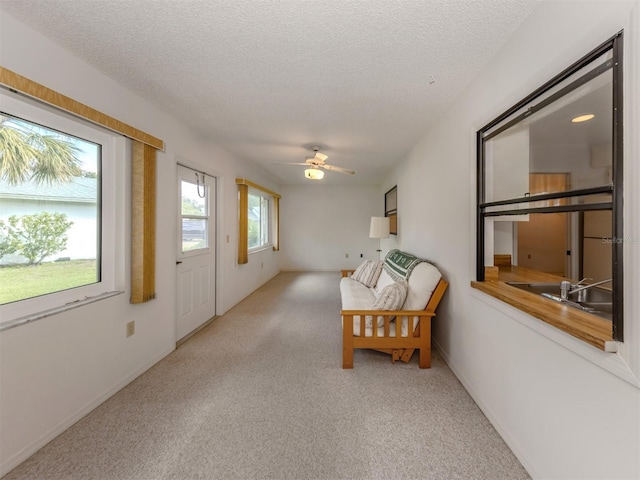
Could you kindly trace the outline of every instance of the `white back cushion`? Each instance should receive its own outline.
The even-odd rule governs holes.
[[[408,281],[409,287],[407,297],[403,306],[404,310],[424,310],[429,300],[441,277],[441,274],[435,266],[426,262],[422,262],[415,266],[410,275]]]
[[[393,284],[395,281],[387,272],[385,268],[383,268],[379,276],[375,287],[374,287],[376,298],[380,295],[386,286]]]

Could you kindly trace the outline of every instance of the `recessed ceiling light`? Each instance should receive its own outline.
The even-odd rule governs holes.
[[[585,115],[577,116],[570,121],[573,123],[579,123],[588,121],[594,118],[596,116],[593,114],[587,114]]]

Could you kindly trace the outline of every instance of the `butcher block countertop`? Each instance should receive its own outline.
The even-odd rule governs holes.
[[[509,285],[505,282],[560,282],[566,278],[558,276],[515,266],[499,266],[497,279],[489,279],[482,282],[472,281],[471,286],[516,308],[596,347],[604,351],[617,351],[612,336],[612,322],[597,316],[546,298],[538,294],[530,292]]]

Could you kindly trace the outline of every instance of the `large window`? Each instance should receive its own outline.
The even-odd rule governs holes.
[[[114,211],[113,174],[114,136],[101,129],[7,92],[0,92],[0,137],[0,313],[3,320],[11,320],[113,290]]]
[[[235,178],[238,186],[238,217],[239,221],[238,238],[238,265],[247,264],[249,260],[249,253],[258,251],[271,245],[274,251],[279,251],[279,213],[280,195],[255,183],[243,178]]]
[[[248,245],[249,251],[260,249],[270,245],[270,197],[261,194],[257,192],[250,191],[248,195]]]
[[[483,128],[478,133],[478,207],[477,280],[484,281],[487,266],[497,267],[504,276],[522,280],[507,283],[546,297],[541,302],[552,300],[610,321],[611,338],[621,341],[623,337],[623,284],[622,240],[624,236],[622,221],[622,33],[619,33],[571,66]]]

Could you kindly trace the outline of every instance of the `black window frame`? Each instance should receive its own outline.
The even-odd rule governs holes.
[[[614,340],[623,341],[623,241],[624,236],[623,225],[623,31],[620,31],[487,124],[476,132],[477,177],[476,256],[476,281],[485,281],[485,218],[496,216],[595,210],[612,210],[612,248],[612,265],[613,301],[612,336]],[[612,178],[612,184],[593,188],[527,196],[491,202],[485,202],[485,171],[484,142],[506,129],[522,120],[598,75],[609,69],[612,70],[613,81]],[[545,207],[517,208],[521,203],[589,195],[609,192],[612,196],[612,202],[602,203]],[[522,111],[525,107],[592,62],[609,50],[612,52],[612,58],[526,110]],[[488,212],[489,207],[513,205],[514,209]],[[490,131],[503,122],[507,122],[496,130]]]

